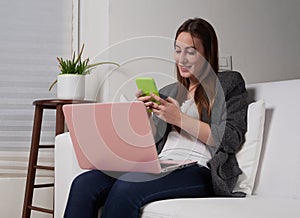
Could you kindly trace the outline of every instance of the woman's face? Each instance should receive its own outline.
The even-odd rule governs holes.
[[[200,39],[195,38],[193,39],[190,33],[186,32],[181,32],[178,36],[176,40],[175,47],[175,53],[174,55],[176,64],[179,70],[180,74],[183,78],[195,79],[199,77],[199,73],[200,73],[205,60],[204,55],[204,48],[202,43]]]

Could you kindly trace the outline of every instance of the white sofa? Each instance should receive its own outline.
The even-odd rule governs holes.
[[[266,108],[265,113],[264,128],[262,144],[262,148],[258,147],[255,154],[257,160],[258,168],[254,167],[250,168],[253,175],[253,184],[248,187],[249,192],[246,198],[204,198],[176,199],[153,202],[145,206],[141,211],[141,218],[179,218],[208,217],[212,218],[217,217],[227,218],[244,217],[259,218],[266,217],[279,218],[286,217],[293,218],[300,217],[300,130],[299,126],[300,122],[300,80],[291,80],[285,81],[253,84],[247,86],[249,93],[255,100],[264,99]],[[68,194],[70,185],[74,177],[83,171],[78,167],[68,132],[56,137],[55,160],[55,217],[58,218],[62,217]],[[249,117],[251,122],[255,118]]]

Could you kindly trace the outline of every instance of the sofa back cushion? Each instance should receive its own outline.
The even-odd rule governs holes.
[[[250,85],[247,87],[250,94],[256,99],[264,99],[266,104],[265,124],[263,142],[260,158],[260,162],[256,178],[253,194],[264,196],[284,197],[300,199],[300,120],[300,79],[296,80],[263,83]]]
[[[236,157],[240,167],[243,172],[240,176],[234,189],[234,191],[240,191],[245,193],[251,196],[254,185],[256,175],[260,156],[262,144],[264,126],[265,114],[265,104],[264,100],[259,100],[259,101],[251,103],[248,108],[247,123],[247,132],[245,136],[246,140],[241,150],[237,153]]]

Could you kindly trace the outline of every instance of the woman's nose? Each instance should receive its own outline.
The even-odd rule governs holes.
[[[187,60],[188,61],[186,56],[183,52],[181,55],[180,53],[179,62],[179,63],[184,65],[186,62],[187,64]]]

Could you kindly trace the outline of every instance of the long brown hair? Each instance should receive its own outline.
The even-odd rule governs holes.
[[[216,72],[217,74],[219,70],[218,55],[218,42],[216,34],[213,27],[206,21],[200,18],[196,18],[194,19],[190,19],[184,22],[179,28],[176,33],[175,39],[175,43],[180,33],[185,32],[190,33],[194,41],[199,39],[202,44],[204,49],[204,55],[206,60],[201,72],[199,72],[201,78],[198,78],[199,83],[196,87],[194,96],[194,100],[198,110],[200,120],[202,116],[202,109],[205,109],[207,112],[208,118],[210,118],[212,106],[215,94]],[[178,95],[178,100],[182,103],[187,96],[187,90],[189,90],[190,82],[188,78],[183,78],[180,74],[178,67],[177,68],[177,78],[181,85],[179,86]]]

